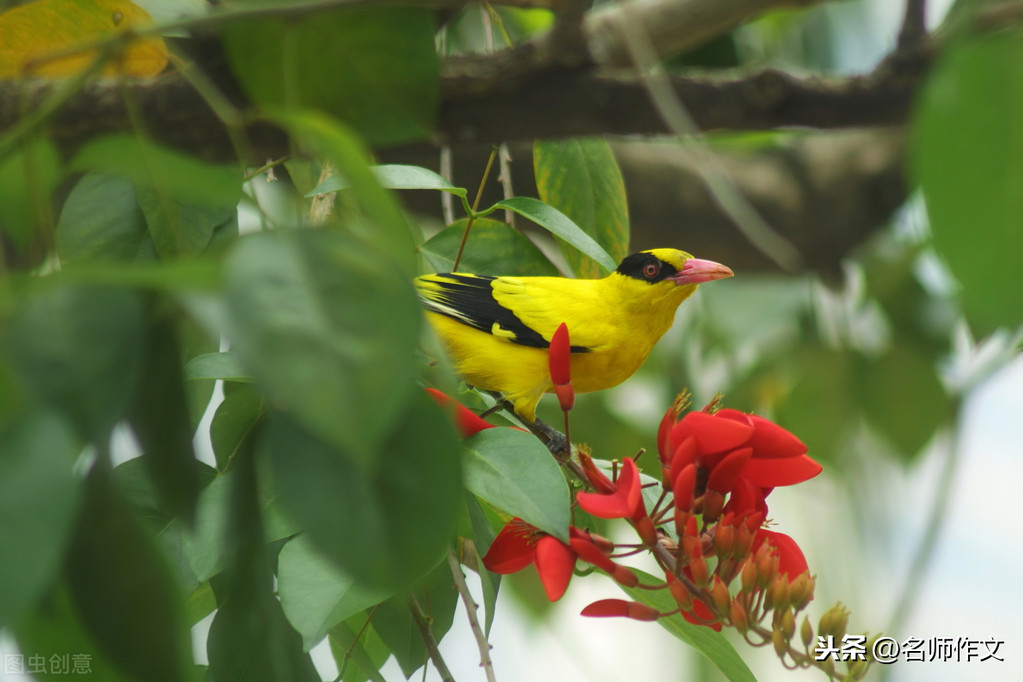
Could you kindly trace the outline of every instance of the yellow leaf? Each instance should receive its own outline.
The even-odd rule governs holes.
[[[68,52],[74,48],[124,31],[131,27],[137,28],[153,24],[150,16],[140,7],[127,0],[35,0],[0,14],[0,79],[11,79],[23,76],[36,77],[66,77],[75,75],[89,66],[97,57],[96,49]],[[131,41],[123,50],[103,65],[102,74],[106,76],[124,75],[136,77],[152,76],[161,72],[167,64],[167,48],[160,37],[146,37]]]

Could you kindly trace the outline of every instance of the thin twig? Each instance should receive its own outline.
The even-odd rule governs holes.
[[[470,625],[480,653],[480,665],[484,670],[488,682],[496,682],[490,651],[491,647],[480,625],[477,615],[478,606],[469,592],[460,564],[453,551],[449,551],[447,555],[448,562],[456,588],[463,602]]]
[[[465,227],[452,268],[452,272],[457,272],[467,239],[478,209],[485,186],[492,168],[495,157],[498,151],[498,146],[493,146],[473,203],[472,208]]]
[[[906,0],[906,4],[904,16],[897,42],[898,49],[905,49],[913,46],[925,38],[926,34],[926,0]]]
[[[440,653],[436,639],[435,639],[427,621],[427,616],[413,594],[409,594],[408,603],[408,608],[424,642],[430,659],[436,668],[443,682],[454,682],[454,679]]]
[[[785,271],[796,272],[802,268],[802,257],[796,248],[773,229],[739,191],[717,158],[699,136],[698,128],[683,104],[676,95],[669,78],[658,66],[657,58],[638,20],[627,13],[623,13],[621,27],[638,76],[646,88],[652,102],[665,124],[686,148],[697,157],[705,185],[724,213],[729,216],[750,243]]]

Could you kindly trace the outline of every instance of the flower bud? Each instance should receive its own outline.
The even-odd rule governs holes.
[[[682,611],[690,611],[693,607],[693,598],[687,587],[679,580],[669,574],[668,581],[669,591]]]
[[[693,583],[699,587],[705,587],[709,578],[709,572],[706,560],[701,555],[691,559],[688,566],[692,577]]]
[[[795,633],[796,626],[794,613],[790,606],[784,610],[780,624],[782,633],[786,640],[787,641],[791,639]]]
[[[777,574],[778,563],[779,563],[777,556],[772,556],[769,550],[765,552],[758,550],[757,555],[757,580],[758,586],[762,589],[767,589],[773,582]],[[761,548],[767,547],[766,542]]]
[[[719,558],[723,559],[731,555],[735,542],[736,529],[730,525],[724,525],[723,521],[717,525],[714,535],[714,552]]]
[[[724,503],[724,496],[716,490],[708,489],[703,496],[703,517],[705,522],[709,524],[715,522],[720,516]]]
[[[745,559],[750,554],[750,550],[754,539],[754,531],[751,531],[744,523],[740,523],[736,528],[734,536],[733,552],[736,560],[741,561]]]
[[[808,616],[804,616],[804,620],[800,629],[800,636],[804,647],[808,649],[814,640],[814,632]]]
[[[780,611],[786,609],[790,604],[790,590],[788,581],[786,576],[782,575],[775,578],[768,590],[770,601],[774,609]]]
[[[779,629],[774,629],[772,632],[772,643],[776,652],[779,657],[784,658],[788,652],[788,641],[783,636]]]
[[[568,384],[556,384],[554,387],[555,393],[558,399],[562,411],[567,412],[573,409],[574,405],[575,395],[574,389],[570,381]]]
[[[651,519],[644,512],[640,517],[633,520],[633,525],[638,534],[645,545],[652,547],[657,544],[657,533],[654,525]]]
[[[839,602],[832,607],[822,615],[818,628],[818,636],[825,636],[832,635],[835,640],[840,640],[845,635],[849,616],[849,611]]]
[[[748,628],[748,616],[745,608],[738,597],[731,602],[729,609],[729,617],[732,624],[740,634],[745,634]]]
[[[802,610],[813,598],[815,582],[808,572],[803,572],[790,583],[790,599],[793,606],[796,611]]]
[[[741,572],[742,593],[747,594],[752,593],[756,586],[756,581],[757,575],[755,562],[750,558],[743,566]]]
[[[614,569],[610,574],[613,579],[620,584],[627,587],[635,587],[639,581],[637,576],[630,568],[617,564],[616,563]]]
[[[713,575],[710,590],[710,595],[713,602],[719,613],[724,614],[729,614],[731,599],[728,589],[717,574]]]

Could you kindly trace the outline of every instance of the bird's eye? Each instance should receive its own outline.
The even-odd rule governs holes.
[[[649,263],[644,265],[643,272],[644,276],[648,278],[653,278],[658,274],[660,267],[655,263]]]

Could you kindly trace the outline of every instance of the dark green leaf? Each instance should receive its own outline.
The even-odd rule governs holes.
[[[459,264],[459,271],[496,275],[541,276],[557,276],[557,270],[536,246],[526,237],[504,223],[486,218],[479,218],[474,221]],[[468,219],[461,219],[432,237],[421,245],[420,251],[437,272],[451,272]]]
[[[202,354],[193,358],[185,366],[185,377],[190,380],[205,379],[221,379],[226,381],[247,382],[252,380],[237,353],[229,351]]]
[[[286,543],[279,556],[278,565],[278,592],[284,612],[295,629],[302,635],[306,651],[322,639],[329,630],[356,614],[391,596],[391,591],[367,588],[355,582],[352,577],[340,570],[326,559],[305,536],[300,536]]]
[[[253,386],[246,384],[240,384],[232,390],[226,393],[225,398],[217,408],[210,426],[211,443],[219,470],[225,470],[244,439],[246,438],[265,411],[265,399],[262,393]]]
[[[681,615],[676,614],[669,617],[663,617],[656,621],[672,634],[704,655],[732,682],[756,682],[755,677],[736,650],[723,634],[708,627],[692,624],[685,620]],[[666,589],[654,590],[622,587],[635,600],[653,607],[662,612],[675,611],[678,607]],[[636,569],[643,585],[657,585],[664,581]]]
[[[271,416],[263,442],[284,508],[309,534],[309,539],[337,566],[367,586],[398,590],[416,580],[438,563],[453,535],[460,497],[461,484],[457,440],[443,413],[426,395],[416,392],[380,451],[387,454],[376,471],[367,472],[344,451],[313,436],[280,414]]]
[[[84,175],[74,187],[65,202],[57,227],[57,248],[62,264],[67,265],[92,262],[147,262],[156,259],[156,249],[147,229],[144,215],[136,200],[134,187],[130,181],[114,175],[92,172]]]
[[[493,208],[511,210],[525,217],[559,237],[579,251],[592,259],[604,269],[605,273],[609,273],[617,267],[617,262],[607,253],[603,247],[568,217],[555,208],[531,197],[513,197],[498,202]]]
[[[13,243],[22,249],[29,245],[38,226],[50,224],[52,219],[49,213],[50,197],[60,178],[60,160],[52,143],[45,139],[36,139],[28,142],[17,152],[0,161],[0,224]]]
[[[148,187],[140,186],[135,189],[136,198],[142,211],[157,253],[163,258],[195,256],[203,252],[211,242],[215,229],[222,224],[234,225],[239,197],[235,194],[229,194],[214,201],[182,200],[160,187]]]
[[[415,366],[414,351],[421,316],[411,283],[395,271],[385,254],[375,253],[331,231],[300,230],[256,235],[239,241],[227,260],[225,282],[232,347],[267,390],[272,402],[319,436],[345,449],[349,456],[367,467],[381,451],[377,448],[410,394]]]
[[[260,495],[253,452],[254,439],[249,439],[232,473],[227,501],[227,516],[222,539],[225,567],[224,573],[213,585],[217,597],[218,611],[212,622],[207,640],[207,650],[211,674],[215,680],[225,680],[319,682],[320,678],[309,656],[303,649],[300,636],[289,624],[273,591],[273,575],[263,533]]]
[[[601,245],[616,263],[629,254],[629,219],[624,180],[609,144],[601,138],[576,138],[578,139],[537,141],[534,146],[533,163],[539,197],[546,203],[558,209]],[[562,242],[562,252],[578,277],[599,278],[606,274],[598,263]]]
[[[876,361],[868,362],[861,375],[861,404],[871,424],[896,447],[904,460],[911,461],[929,441],[936,431],[950,416],[951,400],[938,377],[934,363],[909,346],[897,346]]]
[[[192,442],[193,430],[184,383],[181,352],[176,321],[169,309],[161,309],[157,303],[152,314],[145,345],[146,353],[139,388],[128,415],[129,421],[143,452],[143,460],[152,472],[152,480],[171,514],[182,518],[189,526],[194,522],[196,501],[199,493],[199,485]]]
[[[371,144],[397,143],[421,138],[431,130],[438,100],[438,71],[432,15],[426,8],[392,6],[322,11],[284,22],[274,16],[231,23],[224,32],[224,47],[233,71],[247,94],[258,103],[275,107],[320,109],[349,123]]]
[[[441,176],[433,171],[419,166],[395,164],[385,164],[371,167],[373,172],[381,186],[389,189],[410,190],[431,190],[446,191],[463,198],[467,196],[467,190],[453,185]],[[326,179],[311,191],[304,195],[308,198],[327,193],[339,191],[351,187],[342,175],[335,175]]]
[[[80,498],[80,481],[71,471],[78,448],[68,427],[60,419],[45,413],[30,413],[0,426],[0,546],[9,560],[0,562],[0,626],[13,625],[21,613],[34,602],[55,577]]]
[[[407,677],[424,665],[427,658],[425,644],[419,628],[415,623],[411,611],[411,599],[415,599],[435,640],[439,642],[451,626],[458,598],[447,563],[443,562],[413,590],[412,596],[398,595],[384,602],[375,610],[372,622],[374,628],[394,656]]]
[[[931,76],[919,107],[912,154],[914,171],[922,186],[937,247],[962,286],[961,297],[969,320],[976,330],[984,335],[999,326],[1017,328],[1023,319],[1018,298],[1017,259],[1023,251],[1023,232],[1020,228],[1020,217],[1023,213],[1023,74],[1017,66],[1023,62],[1023,43],[1019,29],[951,44]]]
[[[15,370],[28,390],[42,401],[62,411],[86,438],[104,440],[116,421],[122,417],[132,397],[141,370],[144,333],[142,308],[139,297],[131,292],[114,288],[64,286],[34,292],[23,299],[13,315],[11,337]]]
[[[465,487],[481,498],[510,515],[516,516],[567,543],[568,537],[570,498],[568,487],[560,468],[545,447],[533,436],[517,429],[497,428],[483,430],[463,441],[465,476]]]
[[[67,555],[66,568],[72,596],[83,623],[104,653],[128,675],[139,679],[170,682],[184,679],[191,664],[190,636],[181,607],[180,595],[169,568],[157,551],[149,536],[138,524],[112,484],[108,473],[98,466],[89,477],[83,508]]]

